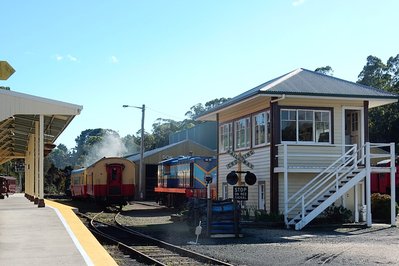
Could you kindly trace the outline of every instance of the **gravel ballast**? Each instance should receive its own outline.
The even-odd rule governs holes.
[[[142,232],[163,240],[236,265],[298,265],[302,264],[311,265],[325,264],[334,265],[399,265],[399,257],[397,251],[399,247],[399,228],[384,224],[375,224],[370,228],[361,227],[352,225],[337,227],[330,226],[305,228],[301,231],[289,230],[282,228],[243,228],[241,232],[245,235],[241,238],[210,238],[200,235],[197,245],[187,244],[196,240],[196,235],[190,232],[185,222],[174,218],[172,222],[171,216],[176,211],[159,206],[154,203],[146,203],[142,205],[137,203],[126,207],[119,218],[124,224]]]

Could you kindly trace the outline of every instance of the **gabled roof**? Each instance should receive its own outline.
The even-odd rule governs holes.
[[[200,147],[205,150],[209,150],[209,152],[214,152],[214,151],[205,146],[202,145],[194,141],[187,139],[186,140],[182,140],[182,141],[167,145],[166,146],[144,152],[143,157],[144,159],[152,156],[177,146],[186,144],[193,145]],[[130,155],[124,157],[134,162],[136,162],[140,160],[140,154],[138,153]]]
[[[202,114],[196,119],[205,120],[214,114],[223,109],[254,97],[261,96],[280,97],[283,95],[294,98],[304,96],[318,98],[347,98],[367,100],[370,102],[369,106],[374,107],[396,102],[398,101],[398,95],[390,93],[386,91],[352,82],[301,68],[298,69],[264,83],[235,97],[224,103]]]
[[[0,89],[0,164],[15,158],[24,158],[29,140],[29,136],[35,132],[35,122],[39,120],[40,115],[44,115],[44,135],[46,144],[52,144],[72,120],[75,116],[79,114],[83,108],[82,106],[49,99],[12,91]]]

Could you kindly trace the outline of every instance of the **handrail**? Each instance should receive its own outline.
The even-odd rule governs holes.
[[[377,158],[392,157],[392,143],[388,144],[384,143],[364,143],[359,149],[355,143],[349,150],[348,150],[316,176],[313,178],[300,189],[288,198],[285,195],[286,203],[285,201],[284,217],[288,227],[288,215],[300,206],[300,212],[301,219],[305,218],[308,214],[306,212],[310,205],[329,191],[335,189],[334,194],[338,192],[338,184],[350,174],[357,174],[358,165],[364,165],[366,160],[366,169],[371,166],[368,158],[376,157]],[[284,172],[286,176],[288,173],[288,156],[292,157],[307,156],[307,154],[288,154],[288,145],[285,143],[276,146],[284,146],[284,154],[280,155],[284,157]],[[386,154],[371,153],[370,148],[381,148],[384,147],[390,147],[390,152]],[[327,157],[334,157],[330,152]],[[288,188],[287,184],[285,184],[285,190],[289,189]],[[310,157],[315,154],[309,154]],[[349,146],[347,145],[339,145],[342,146]]]
[[[302,209],[304,211],[306,205],[309,205],[305,203],[305,196],[311,196],[311,192],[310,194],[309,191],[316,191],[328,182],[336,172],[341,171],[348,163],[348,162],[342,167],[342,160],[347,161],[346,157],[350,158],[349,162],[353,160],[353,156],[348,156],[354,152],[352,151],[356,150],[356,145],[353,145],[349,150],[319,174],[303,187],[295,193],[286,201],[285,206],[285,220],[288,224],[288,214],[290,213],[302,203]],[[296,198],[295,202],[291,208],[288,208],[291,201]],[[323,190],[318,193],[319,195],[314,196],[311,202],[317,197],[321,196],[321,192],[326,192]],[[303,218],[305,213],[302,211]],[[285,172],[287,167],[285,164]],[[334,169],[334,171],[330,171],[330,169]],[[330,189],[330,184],[327,189]],[[323,176],[324,174],[324,178],[319,178]],[[297,197],[301,194],[301,197]],[[301,201],[298,200],[301,199]]]
[[[325,177],[321,179],[315,184],[306,191],[302,193],[302,196],[298,197],[295,201],[296,203],[288,210],[288,214],[289,213],[296,208],[302,201],[305,205],[301,207],[304,209],[311,203],[321,196],[327,191],[331,189],[335,186],[335,184],[354,170],[355,170],[355,167],[350,167],[346,170],[347,166],[355,159],[352,157],[339,167],[337,167],[335,172],[329,172]],[[308,199],[305,204],[305,198],[312,196],[314,193],[311,192],[319,192],[309,200]],[[324,189],[318,190],[324,185]],[[346,171],[340,171],[344,169]],[[315,180],[315,178],[311,180]],[[332,180],[330,179],[335,178]]]
[[[354,144],[351,149],[348,150],[345,154],[340,157],[334,162],[331,164],[319,174],[303,187],[294,194],[288,199],[288,203],[290,201],[303,191],[308,187],[309,187],[312,182],[312,181],[316,180],[317,182],[319,178],[326,173],[330,171],[329,170],[333,168],[335,164],[337,164],[341,165],[342,159],[346,157],[348,155],[354,150],[356,146]]]
[[[303,187],[291,196],[287,201],[286,216],[296,208],[302,203],[302,209],[304,210],[307,206],[313,202],[327,191],[331,189],[339,181],[344,177],[355,169],[358,162],[357,158],[357,154],[359,150],[363,148],[363,147],[357,150],[357,144],[351,145],[352,147],[340,157],[326,168]],[[289,202],[293,201],[294,199],[296,203],[288,209]],[[310,200],[306,201],[305,202],[305,198],[313,196]],[[345,170],[351,162],[353,167],[350,167],[346,170]],[[325,186],[325,188],[320,190],[321,186]],[[315,196],[313,192],[315,192],[318,191]],[[304,216],[304,213],[301,214]],[[362,159],[358,160],[361,161]],[[330,179],[335,178],[332,180]]]
[[[313,188],[315,192],[316,191],[320,191],[310,199],[306,201],[310,204],[316,200],[326,192],[334,187],[336,183],[340,181],[352,171],[346,171],[344,173],[332,180],[330,179],[336,174],[331,175],[330,177],[326,179],[324,183],[326,183],[330,180],[332,181],[323,188],[325,189],[317,190],[321,188],[321,185],[318,186]],[[311,195],[311,194],[304,193],[302,196],[304,199]],[[305,204],[306,205],[302,207],[305,208],[309,205],[303,201]],[[347,161],[348,163],[354,159],[349,159],[351,160]]]

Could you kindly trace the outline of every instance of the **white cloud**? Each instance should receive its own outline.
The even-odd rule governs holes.
[[[297,6],[304,4],[305,0],[294,0],[292,3],[292,5],[296,7]]]
[[[56,54],[55,56],[55,60],[57,61],[61,61],[66,60],[73,62],[77,62],[78,60],[77,58],[69,54],[65,56],[63,55]]]
[[[69,60],[75,62],[79,60],[75,57],[69,54],[68,53],[67,57]]]
[[[119,63],[119,61],[117,57],[115,56],[111,56],[110,58],[110,62],[114,64]]]

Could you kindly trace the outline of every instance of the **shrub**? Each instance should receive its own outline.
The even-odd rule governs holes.
[[[255,211],[255,221],[268,222],[282,222],[284,221],[284,217],[282,214],[278,213],[268,213],[266,212],[268,211],[259,209]]]
[[[390,195],[377,193],[375,193],[371,195],[371,208],[372,218],[378,220],[380,220],[384,222],[390,222],[391,210],[391,199]],[[398,214],[399,208],[397,203],[395,203],[396,215]]]
[[[352,217],[352,212],[348,209],[347,209],[342,206],[335,206],[334,204],[330,206],[324,211],[325,219],[330,223],[342,223],[349,222]]]

